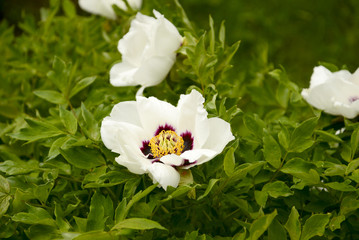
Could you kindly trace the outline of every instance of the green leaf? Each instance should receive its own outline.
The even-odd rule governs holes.
[[[302,234],[300,239],[303,240],[308,240],[313,237],[316,236],[322,236],[324,233],[326,225],[330,222],[329,221],[330,215],[326,214],[315,214],[310,217],[310,218],[306,220],[305,225],[304,223]]]
[[[187,185],[185,185],[178,187],[177,189],[170,194],[169,195],[168,197],[162,200],[161,201],[161,202],[165,202],[170,200],[176,198],[185,194],[192,189],[193,189],[193,188]]]
[[[257,240],[268,228],[277,214],[277,210],[275,210],[270,214],[265,215],[261,217],[260,217],[254,221],[251,225],[249,230],[250,234],[249,240]]]
[[[56,226],[55,222],[47,211],[42,208],[37,207],[29,206],[28,212],[22,212],[15,214],[12,218],[13,221],[17,222],[21,222],[27,224],[39,224],[43,225]]]
[[[198,200],[200,200],[207,196],[210,192],[215,184],[220,180],[218,179],[211,179],[209,182],[207,187],[203,195],[199,196],[197,199]]]
[[[10,186],[6,178],[5,178],[0,175],[0,219],[7,211],[10,205],[10,200],[13,198],[9,195],[10,191]]]
[[[265,126],[265,123],[256,115],[253,116],[249,115],[245,115],[243,119],[244,123],[244,124],[250,132],[251,132],[259,138],[262,139],[263,137],[263,130]]]
[[[79,92],[85,88],[90,85],[96,80],[97,76],[90,76],[92,77],[87,77],[80,80],[81,81],[76,82],[75,86],[72,88],[70,93],[69,98],[71,98]]]
[[[347,215],[347,214],[357,210],[359,207],[359,200],[352,196],[346,196],[342,201],[340,207],[340,214],[343,215]]]
[[[29,126],[29,127],[22,128],[19,132],[9,134],[9,136],[16,139],[23,140],[30,142],[36,141],[42,139],[46,139],[64,134],[64,132],[60,131],[58,128],[53,125],[49,123],[33,119],[25,119]]]
[[[69,0],[63,0],[62,3],[62,7],[67,17],[72,18],[76,16],[76,9],[74,4]]]
[[[349,192],[353,191],[353,192],[357,190],[354,186],[348,184],[350,184],[350,179],[348,183],[348,181],[342,182],[332,182],[325,184],[327,186],[335,190],[345,192]]]
[[[19,160],[8,160],[4,162],[1,162],[0,165],[0,171],[5,173],[8,175],[14,175],[25,174],[39,169],[38,165],[39,165],[38,161],[34,160],[25,161]]]
[[[302,123],[297,127],[294,130],[291,137],[288,149],[288,151],[295,152],[301,152],[312,146],[314,142],[311,138],[312,135],[315,127],[316,127],[318,121],[318,117],[314,117],[307,120]]]
[[[62,94],[57,91],[51,90],[37,90],[33,92],[35,95],[49,102],[56,104],[66,104],[67,101],[66,100],[63,96]]]
[[[351,173],[359,167],[359,159],[354,159],[356,160],[352,160],[348,165],[345,171],[345,175],[347,175]]]
[[[315,133],[319,135],[318,141],[319,140],[321,140],[327,142],[343,142],[343,140],[339,137],[336,135],[330,133],[326,131],[319,130],[315,130]]]
[[[96,150],[83,147],[71,147],[73,148],[64,149],[60,149],[61,154],[69,163],[78,168],[83,169],[89,169],[102,165],[106,163],[102,155],[99,151]]]
[[[284,228],[281,224],[277,219],[274,219],[268,229],[268,240],[287,240],[287,237],[286,232]]]
[[[9,193],[10,191],[10,186],[8,182],[4,177],[0,175],[0,192],[5,193]]]
[[[255,199],[258,204],[259,205],[263,208],[265,207],[268,197],[268,193],[264,191],[256,191],[254,192],[255,196]]]
[[[166,230],[168,230],[159,224],[159,223],[152,220],[147,219],[143,218],[128,218],[130,219],[126,219],[120,222],[113,227],[112,230],[117,229],[121,229],[123,228],[140,230],[157,229]]]
[[[96,240],[113,240],[114,238],[114,236],[109,232],[97,231],[94,231],[90,232],[84,233],[72,239],[73,240],[87,240],[91,239]]]
[[[300,239],[301,231],[301,225],[298,212],[294,206],[293,206],[291,210],[291,212],[285,225],[284,226],[285,228],[288,232],[291,240],[298,240]]]
[[[333,217],[330,222],[329,225],[331,231],[334,231],[341,228],[341,223],[345,220],[345,216],[343,215],[339,215],[334,217]]]
[[[350,142],[351,146],[351,158],[353,159],[355,155],[359,142],[359,128],[356,128],[353,132],[351,136]]]
[[[73,112],[67,110],[62,106],[59,107],[59,112],[61,120],[64,126],[68,131],[70,133],[74,135],[77,131],[77,120]]]
[[[80,125],[82,129],[86,134],[88,137],[95,141],[99,141],[100,139],[100,130],[97,122],[94,117],[92,113],[87,110],[86,106],[82,103],[81,106],[81,114],[83,121],[80,122]]]
[[[232,146],[227,152],[224,158],[224,170],[227,175],[228,176],[232,175],[234,171],[235,164],[234,149]]]
[[[274,182],[265,184],[263,188],[262,187],[262,191],[268,193],[268,195],[275,198],[282,197],[287,197],[291,195],[293,195],[293,193],[285,183],[281,181],[278,181]]]
[[[103,204],[105,201],[105,197],[98,191],[97,190],[93,196],[92,196],[91,200],[90,211],[88,216],[87,225],[87,231],[89,231],[104,230],[105,222],[106,222],[105,211]]]
[[[124,220],[126,218],[129,211],[135,203],[139,201],[143,198],[145,197],[151,192],[159,185],[157,184],[156,184],[149,186],[149,187],[142,191],[140,191],[135,195],[132,198],[128,203],[123,211],[120,212],[122,213],[117,216],[117,220],[120,221]],[[122,205],[122,202],[121,203]],[[126,205],[126,202],[125,203]]]
[[[273,166],[273,167],[278,168],[281,166],[281,151],[280,147],[274,138],[266,131],[265,130],[263,140],[264,156],[266,161]]]

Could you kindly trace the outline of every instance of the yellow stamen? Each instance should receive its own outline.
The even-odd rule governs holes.
[[[184,148],[184,143],[183,138],[177,135],[174,131],[168,130],[167,131],[163,130],[160,133],[151,139],[149,144],[152,153],[155,158],[159,158],[168,154],[173,154],[180,155],[182,152]]]

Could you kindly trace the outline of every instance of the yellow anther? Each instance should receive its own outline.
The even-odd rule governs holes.
[[[177,135],[174,131],[168,130],[167,131],[163,130],[160,133],[151,139],[149,144],[152,153],[155,158],[159,158],[168,154],[173,154],[180,155],[182,152],[184,148],[184,143],[183,138]]]

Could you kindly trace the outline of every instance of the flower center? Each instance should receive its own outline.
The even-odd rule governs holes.
[[[184,142],[183,138],[177,135],[174,131],[170,130],[162,130],[160,133],[151,139],[149,144],[152,153],[155,158],[159,158],[168,154],[173,154],[180,155],[182,152],[184,148]]]

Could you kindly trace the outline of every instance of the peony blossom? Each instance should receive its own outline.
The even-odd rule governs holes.
[[[223,151],[224,147],[235,137],[231,134],[230,124],[219,118],[207,118],[207,112],[203,107],[204,97],[198,92],[193,90],[189,95],[181,95],[177,107],[153,97],[146,98],[141,96],[137,96],[136,101],[131,101],[121,102],[114,106],[110,115],[102,120],[101,132],[101,136],[105,146],[114,152],[120,154],[116,159],[117,163],[126,167],[132,172],[138,174],[148,173],[154,183],[158,183],[166,190],[168,186],[178,187],[180,179],[179,169],[186,169],[207,162]]]
[[[155,18],[147,16],[137,13],[136,17],[132,22],[128,33],[119,40],[118,49],[122,56],[122,62],[115,64],[110,71],[110,83],[114,86],[133,86],[142,85],[137,95],[142,95],[142,92],[145,87],[157,85],[164,79],[172,67],[176,59],[176,52],[182,44],[182,38],[175,26],[162,15],[158,12],[154,10]]]
[[[303,89],[302,94],[303,98],[310,104],[315,107],[322,110],[327,113],[334,115],[341,115],[347,118],[355,118],[359,113],[359,67],[353,75],[348,70],[343,70],[333,73],[324,67],[322,66],[314,67],[314,71],[311,77],[309,89]]]
[[[112,7],[114,5],[115,5],[121,9],[126,11],[127,7],[124,1],[122,0],[79,0],[79,6],[84,10],[93,14],[99,15],[110,19],[116,19],[116,14]],[[142,0],[128,0],[128,4],[134,9],[140,9],[142,4]]]

